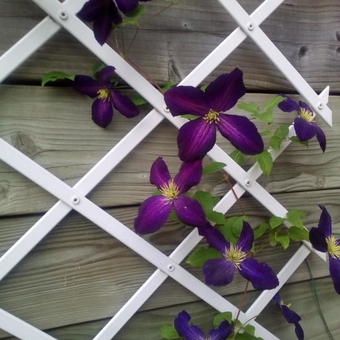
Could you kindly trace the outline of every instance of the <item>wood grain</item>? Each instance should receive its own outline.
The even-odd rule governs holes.
[[[112,316],[122,306],[154,270],[152,266],[80,216],[73,214],[62,222],[51,234],[0,283],[0,303],[1,307],[41,328],[53,328]],[[340,190],[326,190],[303,193],[292,193],[276,194],[275,197],[288,208],[302,208],[308,213],[307,226],[317,225],[320,212],[316,204],[325,204],[333,216],[334,230],[339,232],[340,206],[339,198]],[[146,310],[191,302],[199,299],[169,279],[142,308]],[[39,217],[4,218],[0,219],[0,249],[3,254]],[[191,229],[174,223],[170,223],[159,232],[146,238],[168,255],[180,242]],[[265,248],[258,255],[258,259],[268,262],[276,272],[282,267],[293,253],[298,245],[297,244],[285,252],[279,248]],[[255,225],[268,213],[251,198],[244,198],[230,214],[244,213],[252,217],[251,223]],[[138,208],[113,208],[108,212],[128,226],[132,226]],[[327,265],[315,256],[309,257],[315,278],[329,275]],[[217,291],[223,294],[234,294],[243,291],[245,280],[237,276],[232,284]],[[289,281],[296,282],[309,279],[310,275],[303,264]],[[202,279],[201,270],[189,268],[196,275]]]
[[[193,0],[182,0],[166,9],[170,5],[164,1],[154,1],[147,4],[146,13],[140,24],[140,30],[134,41],[135,27],[126,27],[117,33],[121,48],[125,47],[130,59],[139,64],[151,77],[160,82],[169,80],[178,81],[186,75],[222,41],[236,26],[234,22],[217,1]],[[332,91],[340,91],[340,60],[339,56],[340,24],[340,8],[338,0],[325,0],[321,2],[317,0],[290,0],[284,2],[262,26],[264,30],[286,56],[316,90],[321,90],[330,83]],[[54,37],[16,71],[9,80],[10,82],[37,81],[43,74],[52,70],[59,70],[71,73],[89,73],[96,59],[64,31]],[[247,88],[254,90],[268,90],[273,91],[292,90],[292,87],[257,47],[247,39],[213,75],[227,71],[237,65],[243,69],[246,75]],[[3,0],[0,16],[0,25],[7,28],[0,33],[0,53],[4,52],[8,48],[44,17],[43,13],[27,0]],[[242,4],[249,13],[261,4],[261,0],[243,0]]]
[[[195,302],[193,303],[185,303],[172,307],[152,310],[137,314],[129,322],[117,335],[114,339],[121,340],[128,340],[140,338],[140,334],[146,335],[148,340],[160,340],[159,330],[162,325],[173,323],[174,318],[180,311],[185,310],[191,314],[193,323],[201,327],[205,330],[211,329],[212,319],[217,312],[202,302]],[[301,324],[305,332],[305,339],[312,340],[324,340],[326,333],[317,308],[315,304],[310,282],[304,282],[297,284],[291,284],[286,286],[281,290],[281,294],[287,303],[292,302],[293,304],[292,308],[301,315],[302,319]],[[328,326],[335,340],[340,336],[340,331],[338,321],[339,302],[334,293],[330,278],[315,280],[322,311],[327,321]],[[105,325],[110,319],[106,319],[65,327],[49,331],[48,333],[60,340],[91,340]],[[290,340],[295,339],[294,327],[286,323],[277,307],[273,304],[270,304],[257,319],[259,323],[270,330],[282,340]],[[228,300],[235,304],[240,304],[241,294],[236,295],[228,296]],[[247,295],[246,307],[258,295],[254,291]],[[7,340],[11,340],[14,338],[7,338]]]
[[[72,186],[127,133],[144,117],[144,113],[134,119],[126,119],[117,112],[109,128],[104,130],[96,126],[90,119],[91,100],[68,88],[42,88],[34,86],[2,86],[0,94],[1,112],[0,136],[57,176]],[[164,121],[116,168],[90,196],[93,201],[102,206],[109,207],[138,204],[151,194],[155,189],[148,181],[150,165],[159,155],[164,156],[170,167],[172,173],[176,173],[179,166],[176,141],[177,130]],[[338,147],[340,140],[340,118],[336,113],[340,108],[340,97],[333,96],[330,105],[334,112],[334,125],[332,129],[324,126],[328,141],[327,153],[323,154],[316,142],[311,142],[309,149],[301,145],[291,145],[277,161],[271,176],[261,178],[260,182],[271,192],[287,192],[335,188],[339,187],[339,172],[340,152]],[[4,164],[0,162],[0,215],[14,215],[43,212],[50,208],[56,199]],[[206,177],[200,187],[222,193],[227,191],[228,187],[220,174]],[[245,102],[254,101],[262,105],[273,95],[250,94],[243,97]],[[289,123],[295,115],[277,112],[276,123],[269,129],[273,129],[280,123]],[[228,141],[219,136],[218,144],[228,151],[232,150]],[[231,111],[244,114],[236,108]],[[259,126],[263,130],[269,127]]]

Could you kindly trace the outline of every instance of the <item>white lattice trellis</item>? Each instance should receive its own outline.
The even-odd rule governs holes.
[[[72,188],[0,138],[0,159],[59,199],[57,203],[28,230],[0,259],[0,281],[73,209],[74,209],[153,264],[157,269],[101,331],[95,336],[94,340],[110,340],[169,276],[219,311],[230,311],[236,314],[238,309],[221,296],[185,270],[180,264],[201,239],[195,228],[168,257],[85,197],[110,172],[165,118],[178,128],[186,121],[181,118],[173,118],[165,107],[162,94],[158,91],[107,44],[100,46],[96,41],[91,30],[75,16],[86,0],[68,0],[61,4],[58,0],[31,0],[49,15],[29,32],[0,58],[0,82],[6,77],[60,29],[64,28],[106,64],[115,66],[118,75],[150,102],[154,109],[140,122]],[[314,91],[265,34],[259,26],[284,0],[266,0],[249,16],[236,0],[218,0],[232,16],[239,26],[182,81],[181,85],[198,85],[249,36],[278,68],[319,115],[331,126],[332,122],[332,113],[327,105],[329,92],[329,86],[318,96]],[[236,201],[233,190],[239,198],[247,191],[274,215],[284,217],[288,211],[256,181],[262,172],[256,163],[247,173],[222,150],[216,144],[208,155],[213,159],[226,164],[225,171],[238,182],[220,201],[214,209],[225,214]],[[264,291],[246,312],[242,312],[239,317],[242,323],[252,319],[251,323],[256,327],[256,334],[267,340],[274,340],[278,338],[256,322],[254,317],[258,316],[275,294],[296,270],[312,250],[309,243],[305,241],[278,274],[280,285],[276,289]],[[5,311],[0,308],[0,327],[21,339],[31,340],[54,339],[53,337]],[[283,143],[280,151],[270,150],[274,159],[278,157],[290,143],[289,139]],[[289,137],[295,133],[292,125],[289,131]],[[315,252],[325,261],[324,254]]]

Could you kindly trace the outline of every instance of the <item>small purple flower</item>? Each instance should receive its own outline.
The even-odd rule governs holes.
[[[102,45],[106,42],[110,34],[113,25],[117,25],[122,23],[122,17],[120,11],[124,14],[130,13],[137,9],[140,1],[150,1],[148,0],[88,0],[82,8],[78,13],[78,16],[84,21],[93,22],[93,28],[95,37],[98,42]]]
[[[314,248],[322,252],[328,253],[330,274],[332,278],[335,290],[336,290],[337,294],[340,294],[340,239],[336,239],[336,238],[332,233],[332,224],[331,217],[326,208],[322,205],[319,206],[322,211],[317,228],[315,227],[311,229],[309,235],[310,241]]]
[[[147,199],[141,204],[138,215],[135,221],[135,229],[139,234],[143,234],[155,232],[165,224],[172,209],[174,210],[178,218],[185,224],[192,226],[204,226],[207,222],[204,211],[198,201],[184,195],[191,187],[199,183],[202,175],[202,164],[201,160],[190,163],[183,162],[178,173],[173,180],[169,173],[168,167],[160,156],[154,162],[151,168],[150,175],[150,183],[156,185],[162,195],[153,196]]]
[[[191,317],[186,311],[181,311],[178,315],[174,323],[175,328],[180,336],[187,340],[226,340],[228,336],[232,333],[233,329],[231,325],[230,325],[228,321],[223,321],[220,325],[218,329],[213,329],[209,331],[208,336],[206,336],[202,330],[198,327],[194,325],[190,325],[190,321]]]
[[[207,260],[203,266],[203,270],[205,278],[205,282],[210,285],[220,286],[229,284],[233,279],[234,271],[237,269],[239,273],[253,284],[254,288],[262,290],[275,288],[279,283],[277,276],[267,264],[258,262],[257,260],[247,257],[251,250],[254,238],[253,230],[247,222],[243,222],[243,228],[239,239],[236,245],[231,244],[226,240],[221,232],[215,228],[209,225],[205,227],[199,228],[199,233],[206,238],[209,245],[219,251],[223,256],[223,258]]]
[[[128,118],[136,117],[139,113],[139,109],[135,105],[128,97],[121,94],[116,90],[110,80],[114,73],[115,68],[111,66],[107,66],[98,72],[98,80],[97,80],[85,75],[75,75],[74,88],[82,93],[87,95],[92,98],[96,98],[92,105],[92,120],[98,125],[103,128],[107,127],[111,121],[113,116],[113,107]]]
[[[315,114],[311,108],[305,103],[301,101],[297,102],[290,97],[285,95],[281,95],[287,99],[278,104],[281,110],[285,112],[290,112],[295,111],[298,113],[298,117],[294,119],[294,124],[295,132],[298,138],[302,141],[307,141],[316,136],[322,150],[324,152],[326,148],[326,138],[324,133],[322,129],[316,124],[315,119]]]
[[[288,323],[296,325],[295,326],[295,332],[298,339],[299,340],[304,340],[304,332],[299,322],[301,321],[301,317],[295,312],[289,308],[289,306],[284,304],[279,293],[277,293],[274,297],[273,299],[280,309],[284,318],[285,318]]]
[[[230,73],[221,75],[211,83],[204,92],[195,87],[189,86],[180,86],[172,88],[165,93],[165,101],[173,116],[183,115],[188,114],[200,117],[186,123],[180,128],[178,136],[179,156],[183,161],[191,161],[203,158],[208,151],[213,147],[216,141],[216,129],[238,149],[246,154],[258,154],[263,152],[264,146],[263,141],[255,126],[248,118],[237,115],[225,114],[224,112],[232,108],[245,93],[242,71],[237,68]]]

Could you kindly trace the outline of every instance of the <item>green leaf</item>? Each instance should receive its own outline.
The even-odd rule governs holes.
[[[260,113],[260,109],[257,103],[239,103],[238,106],[238,108],[244,111],[249,112],[253,114],[258,114]]]
[[[268,124],[271,124],[273,120],[273,112],[271,111],[267,111],[263,113],[256,113],[252,114],[253,117],[259,119],[259,120]]]
[[[207,216],[208,220],[214,223],[219,225],[223,225],[225,222],[225,218],[224,214],[215,211],[211,211]]]
[[[188,114],[186,115],[181,115],[181,117],[182,117],[189,120],[193,120],[199,118],[199,116],[197,116]]]
[[[260,132],[260,135],[265,136],[272,136],[273,135],[273,131],[269,130],[265,130],[265,131]]]
[[[164,92],[165,92],[170,89],[176,86],[177,84],[177,83],[169,81],[168,81],[164,83],[162,87],[161,87]]]
[[[229,154],[229,155],[234,161],[240,165],[243,165],[245,162],[245,156],[242,152],[238,150],[234,150],[234,151]]]
[[[277,107],[277,105],[283,101],[284,100],[286,100],[287,99],[281,96],[277,96],[271,99],[265,104],[264,109],[265,112],[269,110],[272,110]]]
[[[206,215],[209,215],[212,211],[215,204],[215,200],[213,196],[208,192],[202,191],[197,191],[193,196],[194,199],[198,200],[202,207]]]
[[[269,144],[273,149],[278,150],[282,147],[281,146],[282,143],[286,138],[289,132],[289,127],[286,125],[281,125],[283,126],[279,126],[275,131],[271,139],[270,140]]]
[[[271,173],[273,165],[273,162],[271,154],[266,150],[260,154],[255,155],[255,157],[261,169],[265,175],[269,175]]]
[[[221,162],[214,162],[207,164],[203,169],[203,174],[206,175],[212,174],[217,172],[222,169],[226,166],[226,164]]]
[[[185,263],[189,264],[194,267],[202,267],[207,260],[212,259],[220,258],[222,257],[221,253],[216,250],[212,248],[205,247],[201,247],[194,250],[187,259]]]
[[[218,328],[223,321],[228,321],[230,324],[232,321],[232,313],[230,312],[225,312],[215,315],[215,316],[213,320],[213,324],[214,328]]]
[[[292,136],[291,138],[290,136],[290,140],[295,143],[302,144],[306,146],[307,146],[309,145],[308,141],[302,141],[296,136]]]
[[[268,223],[264,222],[262,223],[258,226],[255,228],[254,233],[254,238],[257,239],[261,237],[270,227]]]
[[[290,239],[294,241],[298,241],[309,240],[309,234],[308,230],[293,226],[288,229],[288,231]]]
[[[290,241],[290,237],[287,235],[276,235],[276,241],[280,243],[283,249],[287,249],[289,247]]]
[[[262,340],[264,339],[260,338],[248,333],[238,333],[235,337],[234,339],[237,340]]]
[[[180,224],[184,224],[183,223],[178,217],[174,210],[172,210],[169,215],[169,218],[173,221]]]
[[[117,26],[135,25],[138,25],[138,21],[143,14],[144,12],[145,6],[143,5],[139,5],[135,10],[125,14],[125,16],[123,19],[122,23]]]
[[[199,88],[203,91],[205,91],[208,86],[208,84],[204,85],[203,85]]]
[[[272,230],[273,229],[274,229],[279,226],[282,225],[285,220],[286,219],[275,216],[272,216],[269,220],[269,224]]]
[[[244,332],[248,334],[253,335],[255,334],[255,327],[252,325],[248,325],[244,328]]]
[[[155,190],[152,194],[152,196],[155,196],[162,195],[162,192],[159,190]]]
[[[136,92],[133,92],[128,95],[128,96],[131,100],[136,106],[140,106],[144,105],[148,103],[140,94]]]
[[[243,227],[243,222],[247,220],[249,218],[246,216],[233,216],[235,217],[230,217],[226,219],[225,218],[225,222],[223,226],[219,227],[219,229],[227,240],[235,244],[240,235]]]
[[[269,244],[273,247],[275,247],[277,244],[276,235],[276,231],[273,230],[269,232]]]
[[[106,64],[101,61],[96,62],[93,66],[92,69],[92,71],[94,76],[104,68],[106,67]]]
[[[66,79],[71,80],[73,81],[75,77],[74,75],[70,75],[63,72],[57,71],[52,71],[47,73],[42,77],[41,86],[45,86],[46,84],[50,82],[54,82],[58,80],[62,80]]]
[[[167,324],[168,325],[163,325],[160,330],[160,334],[162,338],[170,340],[175,339],[179,339],[180,337],[180,336],[176,330],[173,325]]]
[[[304,224],[303,220],[306,216],[306,215],[303,211],[297,210],[289,210],[287,214],[287,220],[293,225],[300,228],[304,228]]]

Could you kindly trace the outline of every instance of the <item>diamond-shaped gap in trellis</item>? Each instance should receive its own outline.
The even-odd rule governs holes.
[[[107,317],[114,315],[130,297],[145,281],[155,268],[120,242],[108,235],[79,214],[73,212],[67,217],[29,254],[18,265],[0,284],[0,295],[1,307],[21,318],[42,329],[54,328]],[[136,207],[121,209],[117,208],[108,210],[123,222],[129,224],[136,213]],[[16,229],[19,224],[26,225],[33,221],[31,217],[23,217],[16,221]],[[149,308],[159,307],[160,303],[157,299]],[[13,228],[13,223],[8,225]]]

